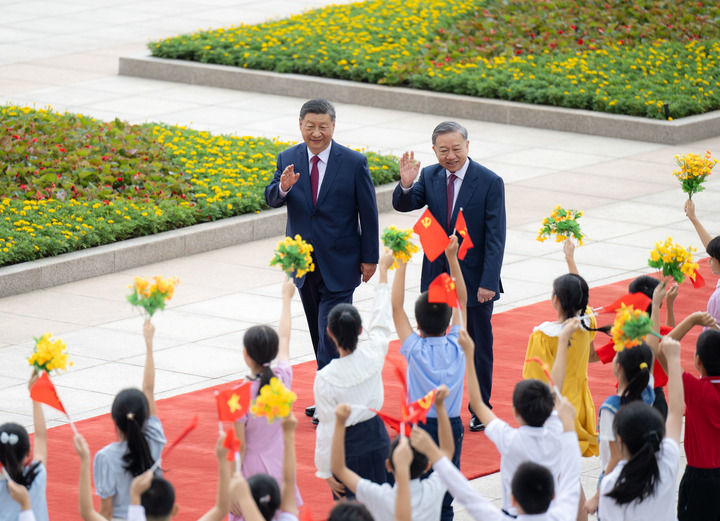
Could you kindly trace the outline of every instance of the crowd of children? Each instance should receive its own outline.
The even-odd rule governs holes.
[[[326,480],[337,503],[327,515],[331,521],[450,521],[453,517],[452,500],[462,505],[474,520],[574,520],[595,512],[600,520],[720,520],[720,281],[704,312],[692,313],[675,325],[673,302],[679,291],[667,280],[639,278],[629,288],[651,296],[650,313],[661,340],[649,335],[644,343],[612,354],[595,344],[599,329],[588,302],[589,288],[575,265],[572,243],[564,244],[569,273],[554,280],[551,301],[558,317],[535,327],[529,339],[522,379],[511,394],[515,427],[497,416],[484,401],[475,375],[474,343],[464,328],[467,296],[458,258],[458,239],[453,236],[445,252],[456,287],[459,306],[430,302],[427,291],[416,298],[414,330],[404,308],[406,266],[401,261],[390,289],[387,278],[394,257],[387,251],[380,259],[375,299],[365,343],[358,342],[363,327],[359,311],[344,303],[331,310],[327,328],[341,355],[318,372],[313,386],[318,420],[315,452],[316,476]],[[76,435],[73,442],[81,463],[78,487],[80,515],[84,521],[129,520],[167,521],[177,510],[173,485],[163,477],[159,461],[166,441],[154,400],[153,324],[147,320],[142,328],[147,349],[141,389],[124,389],[116,395],[111,408],[117,439],[95,453],[92,480],[101,505],[98,512],[93,505],[89,447],[82,436]],[[302,501],[296,483],[295,418],[292,413],[282,421],[271,424],[264,418],[248,416],[234,426],[242,445],[242,470],[233,475],[221,435],[214,448],[218,463],[216,501],[200,520],[244,519],[250,521],[296,521]],[[0,460],[4,477],[0,484],[0,521],[48,521],[46,490],[47,431],[41,405],[33,402],[35,435],[32,450],[27,430],[13,422],[0,425]],[[293,374],[289,363],[291,282],[285,282],[278,332],[267,326],[251,327],[244,336],[243,354],[252,375],[252,397],[275,376],[290,388]],[[390,441],[386,427],[373,411],[381,409],[384,401],[382,373],[394,324],[407,365],[407,402],[416,401],[435,389],[434,403],[423,422]],[[464,433],[460,415],[463,391],[500,455],[501,508],[494,507],[458,471]],[[598,360],[611,364],[611,372],[617,381],[617,393],[608,397],[596,411],[588,385],[587,365]],[[720,236],[712,238],[696,217],[692,201],[684,207],[708,252],[713,274],[720,275]],[[601,478],[587,500],[580,480],[581,458],[600,454]],[[694,326],[705,327],[696,342],[694,361],[697,376],[682,369],[680,340]],[[684,415],[684,446],[688,464],[677,489]],[[661,305],[666,305],[666,326],[661,325]]]

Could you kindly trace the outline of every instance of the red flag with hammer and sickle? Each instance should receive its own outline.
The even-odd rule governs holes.
[[[445,231],[429,210],[427,207],[412,229],[418,234],[425,255],[431,263],[434,261],[444,252],[450,242],[450,240]]]

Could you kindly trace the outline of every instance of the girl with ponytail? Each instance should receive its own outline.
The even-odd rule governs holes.
[[[146,320],[143,329],[146,346],[146,353],[142,389],[129,388],[121,391],[115,396],[111,410],[111,414],[115,427],[116,435],[119,441],[109,444],[95,454],[93,469],[94,486],[101,499],[100,514],[107,519],[126,519],[130,499],[130,484],[134,478],[149,469],[160,456],[166,441],[161,422],[158,418],[154,396],[154,381],[155,375],[153,351],[153,337],[155,329],[150,320]],[[155,475],[162,475],[159,468]]]
[[[30,441],[28,433],[24,427],[16,423],[5,423],[0,426],[0,463],[9,477],[17,484],[28,489],[33,512],[37,521],[48,521],[48,510],[45,496],[46,492],[47,474],[45,464],[47,457],[47,428],[41,404],[33,401],[34,441],[32,455]],[[21,512],[21,506],[13,500],[6,480],[0,480],[0,521],[17,521]],[[34,372],[28,384],[28,388],[32,387],[38,377],[38,373]]]
[[[274,377],[278,378],[287,388],[291,388],[293,373],[289,361],[289,349],[291,325],[291,303],[295,288],[293,280],[288,278],[284,283],[282,289],[282,309],[278,328],[278,332],[266,325],[254,326],[248,329],[243,338],[243,356],[251,374],[251,398],[255,398],[263,387]],[[241,449],[242,475],[249,480],[256,475],[266,476],[268,483],[281,483],[283,474],[284,443],[282,425],[278,420],[270,424],[265,417],[257,417],[247,414],[235,423],[236,436],[242,441]],[[241,520],[241,511],[235,507],[230,514],[230,521]],[[259,494],[263,497],[274,498],[272,503],[276,509],[280,501],[278,494]],[[293,484],[297,506],[302,502],[297,486]],[[259,478],[253,481],[260,489],[265,481]],[[261,510],[270,503],[259,502]],[[276,365],[271,367],[272,361],[276,361]]]
[[[360,315],[354,306],[347,304],[339,304],[330,311],[328,318],[328,334],[338,348],[339,356],[317,372],[314,385],[314,396],[319,423],[317,428],[315,454],[316,476],[325,479],[335,496],[354,497],[331,473],[330,456],[335,419],[335,408],[342,403],[353,404],[352,411],[346,423],[347,428],[345,441],[346,465],[361,477],[377,483],[387,482],[385,463],[389,448],[389,437],[383,423],[371,409],[380,410],[384,401],[382,371],[390,337],[393,331],[390,291],[387,281],[387,272],[393,261],[392,253],[387,251],[380,257],[378,269],[379,278],[372,310],[367,342],[358,347],[358,338],[363,329]]]
[[[665,424],[658,410],[638,399],[622,406],[614,416],[613,428],[619,448],[620,460],[614,468],[604,475],[600,484],[598,514],[601,520],[647,520],[660,521],[676,519],[676,487],[681,451],[679,444],[681,434],[684,403],[680,359],[680,343],[666,335],[660,345],[660,349],[668,361],[668,416]]]

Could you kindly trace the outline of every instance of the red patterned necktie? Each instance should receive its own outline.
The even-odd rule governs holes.
[[[319,180],[319,172],[317,164],[320,160],[319,156],[315,155],[311,158],[312,167],[311,168],[310,178],[313,204],[315,207],[317,200]]]
[[[458,177],[454,173],[450,173],[448,177],[447,186],[447,221],[446,219],[448,233],[451,229],[450,223],[453,211],[453,207],[455,190],[455,181]]]

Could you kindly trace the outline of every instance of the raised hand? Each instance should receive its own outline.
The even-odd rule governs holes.
[[[416,161],[414,158],[414,152],[405,152],[400,160],[400,178],[401,186],[405,188],[410,188],[418,175],[420,167],[420,161]]]
[[[336,408],[335,412],[336,418],[339,422],[345,423],[349,417],[351,413],[351,409],[350,405],[346,404],[339,404]]]
[[[280,180],[280,187],[283,192],[288,192],[293,185],[298,181],[300,174],[294,171],[294,164],[291,164],[286,167],[281,175]]]

